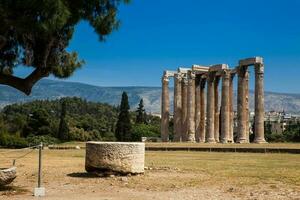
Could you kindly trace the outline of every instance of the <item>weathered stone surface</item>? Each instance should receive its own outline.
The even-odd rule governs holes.
[[[123,142],[86,142],[86,154],[85,167],[87,172],[112,172],[124,174],[130,174],[128,173],[137,174],[144,173],[145,148],[145,143]]]
[[[254,133],[255,131],[255,137],[254,142],[257,143],[266,143],[264,135],[264,65],[262,64],[256,64],[255,67],[255,128]]]
[[[209,73],[209,76],[207,80],[207,117],[206,136],[206,142],[211,143],[215,143],[214,131],[215,123],[215,99],[214,94],[215,96],[214,88],[215,78],[215,74],[213,73]]]
[[[195,75],[194,73],[190,71],[188,75],[188,87],[187,106],[187,119],[188,119],[187,123],[188,129],[188,136],[187,138],[188,142],[195,142]]]
[[[237,101],[238,121],[238,136],[237,143],[248,143],[249,141],[248,133],[249,131],[247,123],[248,123],[249,115],[249,105],[248,100],[249,92],[248,88],[249,82],[249,75],[248,66],[240,66],[238,70],[238,97]]]
[[[170,107],[169,90],[169,77],[164,75],[162,78],[162,91],[161,110],[161,137],[163,142],[168,142],[169,140],[169,127],[168,129],[169,123],[169,111]]]
[[[182,75],[179,73],[177,73],[174,78],[174,141],[176,142],[180,142],[181,140],[181,133],[182,127],[181,129],[182,123],[182,116],[181,118],[182,112]]]
[[[182,111],[181,115],[182,119],[181,130],[181,140],[183,141],[187,141],[187,109],[187,101],[188,85],[187,77],[184,77],[182,80]]]
[[[2,186],[10,184],[16,177],[16,167],[11,167],[13,168],[5,169],[0,169],[0,186]]]

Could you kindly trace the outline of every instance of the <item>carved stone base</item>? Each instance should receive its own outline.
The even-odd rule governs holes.
[[[208,138],[207,143],[214,144],[216,143],[215,139],[209,139]]]
[[[269,143],[264,139],[263,139],[257,138],[259,139],[254,139],[253,143],[262,144],[264,144]]]

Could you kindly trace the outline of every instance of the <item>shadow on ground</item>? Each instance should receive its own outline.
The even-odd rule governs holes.
[[[12,186],[8,185],[10,186],[0,186],[0,196],[3,195],[17,195],[24,194],[30,191],[27,191],[29,190],[23,188],[23,187],[16,186]]]
[[[81,172],[77,172],[73,173],[67,174],[67,176],[75,178],[100,178],[101,176],[97,174],[93,173]]]

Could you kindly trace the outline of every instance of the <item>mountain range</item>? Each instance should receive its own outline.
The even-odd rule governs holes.
[[[90,85],[82,83],[61,81],[45,79],[37,83],[34,87],[31,95],[27,96],[15,89],[10,87],[1,85],[0,88],[0,107],[15,103],[22,103],[37,100],[42,100],[46,99],[50,100],[65,97],[75,96],[83,98],[89,101],[107,103],[113,105],[119,105],[122,92],[126,91],[128,95],[130,104],[132,111],[136,108],[141,98],[143,98],[146,110],[148,112],[159,114],[160,112],[161,87],[103,87]],[[300,114],[300,94],[294,94],[270,92],[265,92],[265,107],[266,111],[283,111],[294,114]],[[250,109],[253,110],[254,106],[254,92],[250,90]],[[172,108],[173,100],[173,93],[170,92],[171,106]],[[169,91],[173,91],[171,87]],[[236,91],[235,96],[236,98]]]

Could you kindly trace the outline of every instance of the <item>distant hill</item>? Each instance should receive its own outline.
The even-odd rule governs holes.
[[[10,87],[4,86],[0,86],[0,107],[3,107],[8,104],[26,102],[38,99],[48,99],[50,100],[69,96],[70,97],[74,96],[83,98],[89,101],[107,103],[113,105],[118,105],[120,102],[122,92],[125,91],[128,93],[131,109],[135,109],[140,99],[143,98],[147,112],[156,113],[160,113],[161,89],[160,87],[102,87],[89,85],[87,84],[71,82],[58,81],[43,79],[34,87],[31,95],[27,96],[20,92]],[[270,92],[265,92],[265,106],[267,111],[275,110],[276,111],[283,111],[300,114],[300,94],[290,94]],[[250,107],[253,111],[254,103],[253,91],[250,91]],[[171,105],[172,106],[173,93],[170,91]]]

